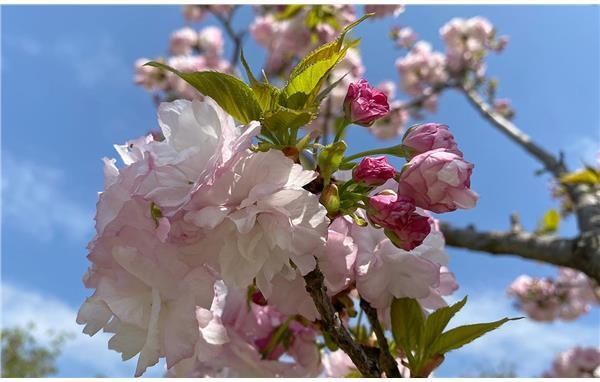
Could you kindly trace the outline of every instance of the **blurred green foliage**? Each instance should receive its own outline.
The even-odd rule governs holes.
[[[24,328],[20,327],[7,328],[0,330],[1,350],[1,368],[0,373],[1,377],[7,377],[20,378],[27,377],[31,378],[52,376],[57,373],[56,360],[60,353],[65,341],[69,339],[70,335],[63,333],[57,333],[53,331],[48,331],[44,334],[47,338],[44,344],[40,344],[33,335],[35,328],[34,323],[29,323]]]

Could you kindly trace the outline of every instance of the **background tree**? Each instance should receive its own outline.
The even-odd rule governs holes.
[[[35,323],[30,323],[24,327],[15,327],[2,329],[0,332],[1,346],[1,376],[8,378],[35,378],[48,377],[57,373],[56,361],[60,354],[63,346],[69,337],[68,334],[49,331],[45,334],[47,338],[47,345],[40,344],[32,334],[35,329]]]

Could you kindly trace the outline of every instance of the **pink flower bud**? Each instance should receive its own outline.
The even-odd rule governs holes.
[[[404,224],[391,228],[385,228],[384,232],[389,239],[398,247],[407,251],[409,251],[421,245],[425,239],[429,234],[431,230],[430,218],[419,214],[413,211],[405,220]]]
[[[441,148],[458,155],[462,157],[462,152],[458,150],[458,148],[453,136],[445,125],[434,123],[427,123],[411,127],[405,134],[403,138],[403,143],[406,148],[410,149],[412,156],[414,156],[429,151]]]
[[[380,156],[378,157],[366,157],[353,169],[353,180],[357,182],[366,184],[370,186],[378,186],[384,184],[389,179],[395,177],[396,171],[394,167],[390,165],[385,156]]]
[[[397,247],[409,251],[420,245],[431,231],[431,223],[429,217],[418,214],[415,210],[415,204],[412,198],[385,192],[386,191],[370,198],[367,207],[367,213],[371,222],[375,223],[383,228],[386,235]]]
[[[390,110],[387,97],[384,93],[371,87],[366,80],[362,79],[357,82],[350,84],[344,102],[344,108],[346,119],[356,124],[364,126],[371,126],[376,120],[381,118],[388,114]]]
[[[420,154],[412,158],[404,167],[400,175],[398,193],[402,195],[412,197],[418,207],[438,213],[454,211],[458,208],[467,209],[474,207],[478,199],[478,195],[470,189],[470,178],[474,165],[466,161],[460,156],[445,149],[440,148]]]
[[[374,223],[385,228],[390,228],[399,227],[405,224],[408,218],[415,210],[415,204],[412,198],[403,196],[399,196],[394,193],[389,193],[384,191],[370,198],[367,207],[367,213],[370,220]]]

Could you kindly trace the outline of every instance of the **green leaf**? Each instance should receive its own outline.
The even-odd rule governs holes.
[[[246,72],[250,86],[255,95],[260,106],[263,111],[267,111],[275,109],[277,105],[277,101],[279,97],[280,90],[267,82],[259,82],[254,76],[246,60],[242,50],[240,54],[241,62]]]
[[[539,226],[536,233],[541,234],[548,234],[556,232],[558,230],[560,222],[560,213],[554,209],[549,209],[544,215],[542,219],[539,224]]]
[[[315,49],[300,61],[292,71],[289,78],[292,79],[307,68],[317,62],[331,57],[340,51],[344,42],[345,35],[356,26],[362,22],[367,18],[371,16],[371,14],[367,14],[362,17],[351,24],[346,26],[338,38],[332,42],[323,45]]]
[[[292,71],[288,82],[284,88],[283,93],[279,100],[281,104],[293,109],[301,109],[309,105],[315,105],[322,85],[331,71],[344,57],[348,49],[357,45],[360,40],[345,41],[346,34],[353,28],[370,15],[365,15],[360,19],[346,27],[338,37],[337,39],[330,43],[323,45],[307,55],[304,59],[301,60]]]
[[[519,318],[503,318],[503,319],[493,322],[460,326],[443,333],[432,346],[430,354],[440,354],[442,355],[448,352],[459,348],[471,342],[485,334],[499,327],[508,321],[521,319]]]
[[[297,75],[291,78],[283,90],[286,100],[286,106],[295,109],[301,109],[308,105],[314,105],[322,85],[331,71],[344,57],[348,49],[358,43],[358,40],[355,40],[340,49],[329,57],[314,63],[308,66]]]
[[[246,124],[254,120],[258,121],[261,116],[261,107],[251,88],[245,83],[236,77],[223,73],[212,71],[194,72],[188,73],[182,72],[163,64],[154,61],[146,64],[147,65],[170,71],[177,75],[203,94],[213,99],[222,108],[234,118],[242,123]]]
[[[392,333],[395,341],[404,351],[408,356],[410,352],[416,348],[420,342],[420,338],[424,329],[424,318],[422,310],[416,299],[410,298],[395,298],[392,303],[391,308],[391,317]]]
[[[287,6],[284,10],[279,13],[275,15],[275,20],[280,21],[286,20],[292,18],[300,12],[304,6],[305,5],[294,4],[292,4]]]
[[[331,144],[323,148],[320,153],[318,159],[318,165],[320,169],[321,175],[323,178],[325,185],[329,184],[330,179],[332,174],[338,170],[343,158],[345,152],[347,147],[343,141],[339,141]]]
[[[569,173],[565,175],[560,178],[560,182],[563,184],[587,184],[591,185],[600,184],[600,172],[599,172],[593,168],[589,167],[584,169]]]
[[[424,334],[421,338],[420,348],[425,352],[428,352],[434,342],[441,334],[455,314],[463,308],[467,301],[466,295],[462,300],[450,306],[438,309],[428,316],[425,322]]]
[[[265,112],[261,122],[264,128],[270,131],[276,132],[280,132],[284,130],[293,132],[298,130],[298,128],[310,123],[315,116],[315,114],[307,111],[298,111],[279,106],[275,111],[269,111]],[[297,142],[293,142],[294,145]]]

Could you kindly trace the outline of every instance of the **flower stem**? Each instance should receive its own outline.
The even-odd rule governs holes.
[[[368,150],[357,153],[344,158],[342,163],[346,163],[359,158],[372,155],[385,154],[392,155],[398,157],[404,157],[404,158],[408,156],[408,152],[401,143],[400,145],[384,148]]]

